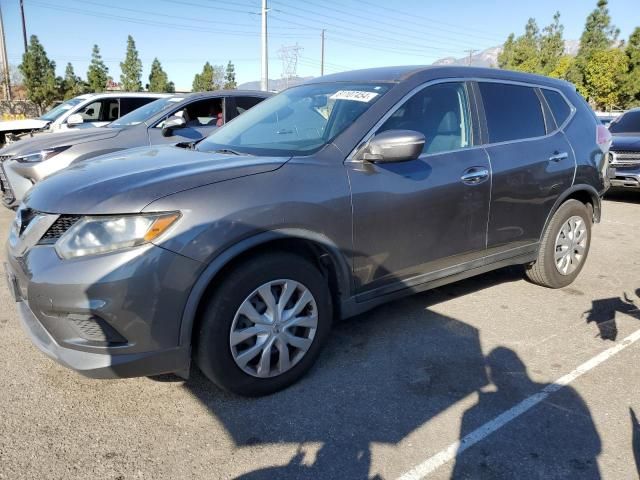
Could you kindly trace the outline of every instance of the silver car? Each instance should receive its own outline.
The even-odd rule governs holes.
[[[218,127],[260,102],[271,94],[257,91],[221,91],[174,95],[156,100],[126,115],[102,128],[93,128],[52,135],[44,134],[15,143],[0,150],[0,184],[4,205],[9,208],[17,207],[25,194],[34,184],[46,177],[67,167],[72,163],[130,148],[168,143],[195,142],[205,137]]]
[[[68,130],[103,126],[154,100],[167,96],[167,94],[142,92],[109,92],[107,93],[93,93],[80,95],[57,105],[38,118],[25,119],[4,121],[0,122],[0,144],[9,144],[30,134],[38,132],[63,132]]]

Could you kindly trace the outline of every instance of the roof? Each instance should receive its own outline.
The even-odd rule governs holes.
[[[372,82],[400,82],[419,75],[433,79],[449,77],[472,78],[476,77],[485,78],[538,83],[550,85],[566,86],[569,82],[539,75],[499,69],[448,65],[450,66],[397,66],[366,69],[338,73],[315,78],[304,83],[317,83],[351,81]]]
[[[247,96],[252,96],[265,98],[273,95],[274,93],[257,90],[213,90],[215,91],[197,92],[179,94],[175,94],[171,96],[190,98],[198,97],[207,98],[224,97]]]
[[[95,93],[83,94],[76,97],[76,98],[84,100],[96,98],[120,98],[124,97],[149,98],[161,98],[170,96],[172,95],[167,93],[147,92],[101,92]]]

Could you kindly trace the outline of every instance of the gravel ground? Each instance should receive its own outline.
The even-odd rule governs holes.
[[[173,376],[106,381],[86,379],[52,362],[33,347],[19,326],[16,309],[3,282],[0,293],[0,479],[21,479],[330,478],[396,478],[461,438],[640,329],[640,194],[617,195],[605,202],[603,222],[595,227],[590,257],[584,270],[574,285],[554,292],[525,282],[520,268],[504,269],[388,304],[337,326],[317,366],[302,381],[285,391],[262,399],[245,399],[226,394],[207,383],[196,370],[187,383]],[[637,478],[640,455],[640,427],[633,419],[640,411],[640,342],[634,343],[435,470],[431,478]],[[5,239],[12,214],[0,211],[0,233]]]

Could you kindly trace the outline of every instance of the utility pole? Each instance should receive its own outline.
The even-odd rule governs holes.
[[[474,54],[479,50],[475,49],[469,49],[464,51],[469,54],[468,59],[468,66],[471,66],[473,53]]]
[[[324,60],[325,54],[324,49],[325,51],[325,29],[321,29],[321,59],[320,76],[324,76]]]
[[[261,90],[268,91],[268,79],[268,60],[267,37],[267,14],[268,10],[267,5],[267,0],[262,0],[262,21],[261,44]]]
[[[9,69],[9,65],[7,56],[6,43],[2,13],[0,8],[0,53],[2,56],[2,61],[3,79],[5,86],[5,99],[10,101],[11,99],[10,74]]]

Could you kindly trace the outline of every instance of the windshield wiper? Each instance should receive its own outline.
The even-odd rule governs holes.
[[[230,154],[239,156],[242,155],[249,155],[251,154],[242,153],[231,149],[225,148],[223,149],[217,149],[212,151],[212,153]]]

